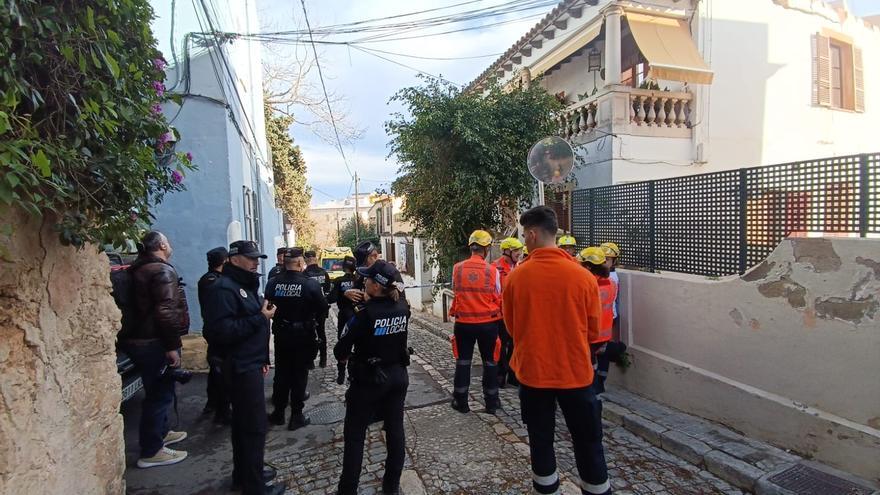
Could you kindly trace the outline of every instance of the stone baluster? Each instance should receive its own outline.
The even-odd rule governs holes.
[[[677,114],[675,122],[676,127],[682,127],[686,124],[687,114],[686,108],[690,105],[688,100],[680,100],[680,108]]]
[[[589,128],[588,119],[589,109],[589,105],[584,105],[578,109],[580,122],[579,127],[579,131],[578,135],[582,135],[586,133]]]
[[[656,117],[655,104],[657,99],[652,96],[648,96],[646,99],[648,103],[648,112],[646,118],[646,122],[648,126],[655,126]]]
[[[636,108],[634,114],[634,118],[636,125],[641,126],[645,119],[646,115],[644,110],[643,101],[643,96],[639,95],[634,95],[633,98],[634,99]]]
[[[678,105],[681,100],[677,98],[670,98],[670,110],[667,116],[666,121],[667,127],[675,127],[676,123],[677,114],[676,105]]]
[[[575,110],[570,112],[571,118],[570,136],[573,137],[579,135],[579,119],[580,121],[579,111]]]
[[[657,116],[657,120],[656,124],[661,127],[666,127],[666,122],[667,116],[665,108],[666,103],[669,99],[665,97],[659,97],[659,103]]]
[[[587,110],[587,126],[591,131],[596,125],[596,117],[597,107],[595,103],[589,105],[589,107]]]
[[[568,125],[567,116],[564,112],[559,118],[560,127],[559,132],[559,136],[563,138],[567,138],[567,134]]]

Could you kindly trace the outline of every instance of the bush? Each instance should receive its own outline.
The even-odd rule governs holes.
[[[0,52],[6,54],[0,73],[0,165],[4,172],[0,184],[0,205],[22,208],[34,216],[50,213],[64,243],[80,246],[85,242],[120,244],[126,237],[135,237],[153,219],[149,211],[170,191],[182,190],[183,175],[192,167],[190,154],[175,152],[173,142],[179,138],[162,115],[159,104],[167,99],[162,83],[165,65],[149,27],[153,12],[147,0],[98,0],[87,2],[43,2],[35,0],[3,0],[0,12]]]

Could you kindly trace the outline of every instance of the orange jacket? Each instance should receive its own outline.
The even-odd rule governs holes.
[[[612,340],[613,314],[613,308],[617,293],[617,285],[609,278],[602,277],[602,278],[597,277],[599,295],[601,306],[601,313],[599,323],[599,331],[596,340],[590,340],[590,344],[606,342]]]
[[[497,321],[502,318],[501,309],[501,289],[498,271],[484,259],[474,254],[467,260],[455,264],[453,268],[452,287],[455,295],[449,313],[458,323],[483,323]]]
[[[516,265],[511,262],[508,257],[502,256],[493,262],[492,264],[497,270],[499,274],[502,291],[507,277]]]
[[[528,263],[522,264],[508,276],[503,296],[504,322],[514,342],[514,349],[510,364],[519,381],[530,387],[566,389],[586,387],[594,381],[589,343],[599,336],[600,301],[596,279],[585,269],[571,261],[572,257],[562,250],[554,247],[536,249],[530,253]]]

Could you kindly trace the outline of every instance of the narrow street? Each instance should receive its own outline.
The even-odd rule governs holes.
[[[448,406],[454,366],[448,343],[427,326],[433,324],[422,317],[410,323],[410,344],[416,351],[410,371],[410,387],[407,399],[407,460],[402,482],[403,494],[523,494],[531,491],[527,434],[520,418],[516,388],[501,390],[504,409],[496,416],[483,413],[479,366],[472,371],[471,414],[461,415]],[[189,452],[189,459],[177,465],[143,470],[134,467],[137,451],[138,397],[124,405],[127,467],[126,478],[128,494],[221,494],[230,493],[231,453],[228,427],[216,426],[200,414],[204,403],[205,375],[199,375],[179,391],[180,428],[189,432],[189,438],[178,445]],[[334,494],[340,471],[343,448],[342,431],[344,386],[335,384],[335,366],[312,371],[309,388],[311,397],[305,409],[312,419],[312,425],[292,433],[277,425],[269,429],[265,460],[279,471],[276,480],[284,482],[292,494]],[[710,473],[651,444],[622,427],[605,422],[605,446],[612,484],[616,494],[736,494],[743,493]],[[381,484],[385,451],[379,423],[369,429],[360,493],[376,494]],[[566,431],[557,431],[557,457],[563,480],[561,493],[577,494],[571,441]],[[331,346],[335,340],[335,314],[327,322]],[[272,374],[266,383],[269,398]],[[565,425],[560,413],[556,424]]]

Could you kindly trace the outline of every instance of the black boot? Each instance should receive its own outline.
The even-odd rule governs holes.
[[[298,413],[292,415],[288,424],[288,430],[293,431],[306,426],[310,424],[310,418],[306,417],[302,413]]]
[[[453,393],[453,399],[451,404],[453,409],[454,409],[461,413],[466,413],[470,412],[470,410],[466,394],[459,394]]]
[[[214,416],[213,420],[214,424],[221,425],[231,425],[231,416],[228,406],[227,408],[217,409]]]
[[[500,398],[496,396],[492,398],[485,398],[486,408],[486,413],[494,415],[501,407]]]
[[[320,344],[319,353],[320,357],[319,358],[319,367],[324,369],[327,365],[327,346],[325,341]]]
[[[272,413],[268,415],[268,419],[270,424],[279,425],[283,425],[285,422],[285,410],[276,408]]]

